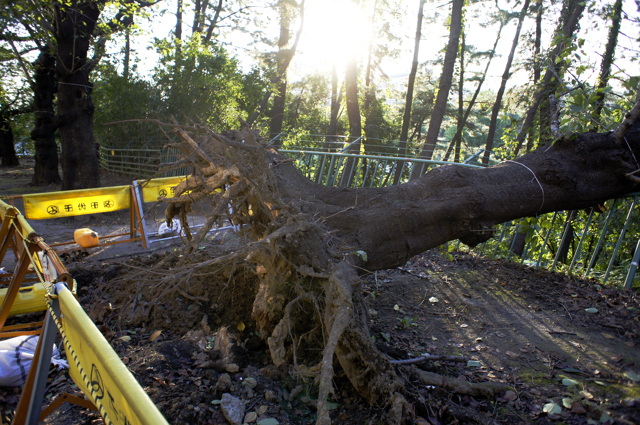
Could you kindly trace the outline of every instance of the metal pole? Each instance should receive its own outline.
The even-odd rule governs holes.
[[[594,266],[598,256],[600,249],[605,238],[608,227],[618,201],[617,197],[614,200],[609,213],[605,221],[600,237],[592,255],[589,265],[586,271],[584,276],[587,277]]]
[[[40,413],[43,404],[53,349],[53,347],[57,333],[57,327],[50,311],[47,311],[43,332],[40,337],[43,339],[38,363],[30,365],[37,368],[35,378],[34,387],[30,399],[29,407],[25,423],[31,425],[38,425]],[[61,315],[58,299],[53,299],[51,307],[57,316]]]
[[[594,211],[593,207],[590,212],[581,237],[578,246],[574,255],[569,269],[569,273],[571,273],[581,254],[581,249],[591,223]]]
[[[635,206],[637,202],[637,196],[635,196],[633,201],[630,207],[624,224],[619,236],[613,252],[603,279],[603,283],[606,283],[607,280],[614,263],[616,257],[623,240]]]
[[[640,260],[640,238],[639,238],[633,258],[626,278],[624,286],[626,289],[631,288]]]
[[[572,219],[575,211],[573,210],[568,212],[567,213],[567,217],[564,229],[562,234],[561,241],[558,247],[551,269],[551,271],[554,271],[560,254],[561,249],[564,245],[564,243],[567,237],[569,228],[570,228]]]

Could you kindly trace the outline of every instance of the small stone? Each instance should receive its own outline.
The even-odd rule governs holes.
[[[254,397],[254,391],[252,389],[248,388],[246,390],[246,395],[247,393],[246,397],[250,399]]]
[[[224,393],[222,397],[220,406],[223,414],[227,420],[231,425],[241,425],[245,414],[245,406],[243,402],[239,399],[233,396],[228,393]]]
[[[264,396],[265,400],[268,402],[275,402],[277,401],[277,397],[275,393],[274,392],[270,390],[266,390]]]
[[[258,416],[256,412],[251,412],[247,413],[244,419],[244,423],[250,423],[255,422]]]
[[[221,375],[217,382],[215,386],[215,388],[218,393],[222,393],[229,390],[231,388],[232,382],[230,376],[230,375],[225,373]]]

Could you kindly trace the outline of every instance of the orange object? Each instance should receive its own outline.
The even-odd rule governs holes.
[[[81,228],[83,229],[78,229],[74,231],[74,241],[79,245],[84,248],[94,247],[98,245],[99,241],[98,234],[90,229],[86,228]]]

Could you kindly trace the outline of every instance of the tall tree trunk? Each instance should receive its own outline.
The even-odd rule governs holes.
[[[398,152],[400,156],[406,156],[406,150],[409,127],[411,122],[411,111],[413,100],[413,94],[418,65],[419,49],[421,38],[421,32],[423,17],[423,12],[425,0],[420,0],[416,30],[414,41],[414,51],[411,69],[408,80],[402,124],[402,128],[399,141]],[[405,161],[398,161],[396,167],[393,179],[393,185],[398,184]]]
[[[300,25],[294,42],[290,49],[285,52],[278,52],[283,53],[281,58],[277,61],[278,65],[275,75],[271,80],[271,84],[279,86],[281,80],[286,77],[287,70],[297,50],[297,48],[304,26],[304,22],[305,0],[302,0],[298,6],[300,13]],[[272,94],[271,89],[267,89],[262,100],[254,112],[247,118],[246,122],[251,126],[266,108],[271,95]]]
[[[62,168],[63,172],[62,189],[67,190],[96,187],[100,186],[99,166],[93,132],[93,120],[94,106],[91,99],[93,84],[89,82],[89,74],[95,65],[87,60],[87,55],[100,13],[100,5],[90,1],[73,1],[71,7],[58,4],[55,8],[57,52],[56,72],[58,80],[58,110],[57,121],[62,147]]]
[[[501,37],[501,33],[507,22],[502,19],[500,25],[492,50],[490,52],[486,65],[481,78],[471,99],[468,104],[462,120],[462,126],[459,126],[452,140],[443,161],[447,161],[450,154],[455,145],[455,141],[460,139],[461,141],[462,131],[474,106],[478,96],[480,94],[483,84],[486,79],[487,73],[496,51],[497,45]]]
[[[341,104],[342,102],[342,87],[338,93],[338,77],[335,62],[332,67],[332,84],[331,95],[330,116],[330,120],[326,138],[323,147],[323,151],[329,152],[336,149],[335,143],[336,141],[337,127]]]
[[[282,66],[284,62],[286,53],[285,49],[288,44],[290,39],[289,18],[284,7],[281,8],[280,33],[278,44],[279,51],[278,54],[278,62],[277,66],[278,70],[282,70],[279,76],[278,90],[273,102],[270,126],[270,139],[274,138],[281,133],[283,124],[287,89],[287,69]],[[279,148],[283,142],[279,137],[273,144],[274,148]]]
[[[130,30],[128,27],[125,32],[125,40],[124,53],[123,76],[126,82],[129,80],[130,70]]]
[[[46,46],[40,53],[34,64],[35,71],[34,82],[34,107],[35,125],[30,134],[35,146],[35,159],[34,174],[30,183],[35,186],[54,184],[59,185],[62,181],[59,175],[58,167],[59,161],[55,136],[54,115],[54,98],[58,88],[56,79],[55,66],[55,58]]]
[[[464,65],[465,43],[465,34],[463,29],[461,33],[460,63],[460,70],[458,90],[458,105],[457,128],[451,143],[455,143],[455,147],[454,162],[460,162],[461,150],[462,133],[464,126]]]
[[[612,20],[609,30],[606,48],[602,60],[600,73],[596,90],[596,99],[595,97],[596,108],[593,117],[595,123],[594,130],[598,130],[601,126],[599,122],[604,105],[605,92],[604,91],[608,83],[610,76],[611,67],[614,57],[621,23],[622,7],[622,0],[616,0],[613,7]]]
[[[426,141],[418,157],[419,158],[430,160],[432,157],[437,144],[437,140],[446,109],[449,92],[452,84],[453,72],[459,44],[460,34],[462,26],[462,11],[465,0],[452,0],[452,7],[449,39],[445,55],[442,73],[440,78],[437,96],[433,108],[426,137]],[[422,167],[415,166],[412,171],[411,176],[411,180],[417,178],[421,173]]]
[[[180,112],[180,106],[177,99],[180,97],[180,93],[183,89],[181,86],[181,78],[183,65],[182,36],[183,31],[182,27],[183,23],[183,0],[177,0],[176,17],[176,22],[174,36],[175,49],[174,64],[172,75],[172,81],[168,109],[171,114],[176,114]]]
[[[345,82],[345,87],[347,107],[347,112],[349,123],[349,143],[352,143],[362,136],[362,128],[360,110],[358,98],[358,90],[357,77],[358,71],[356,59],[353,57],[348,60],[346,67]],[[342,184],[348,186],[354,178],[356,158],[348,158],[343,172],[347,174],[342,179]],[[346,153],[352,153],[359,154],[361,146],[361,140],[349,147]]]
[[[560,42],[554,48],[549,58],[550,65],[547,69],[541,83],[541,87],[537,90],[529,107],[520,131],[516,140],[516,147],[514,155],[518,155],[519,151],[526,136],[530,129],[541,102],[546,94],[549,94],[548,89],[552,84],[552,79],[554,79],[554,68],[556,65],[556,59],[565,47],[564,42]],[[566,19],[558,30],[558,35],[562,35],[566,40],[571,39],[578,24],[580,18],[586,6],[586,2],[567,0],[569,4],[567,7],[571,13],[567,13],[568,18]]]
[[[533,84],[536,85],[540,79],[542,66],[541,51],[542,25],[542,19],[544,11],[543,0],[536,0],[536,14],[534,48],[533,69]],[[536,138],[540,136],[534,133],[532,129],[527,140],[527,152],[529,152],[533,149]]]
[[[14,140],[11,124],[8,118],[3,113],[0,117],[0,155],[2,159],[0,166],[5,167],[21,165],[15,151]]]
[[[495,99],[492,111],[483,158],[482,162],[486,165],[488,164],[491,152],[493,148],[494,141],[498,117],[502,104],[502,98],[506,88],[506,84],[510,74],[510,70],[518,43],[522,25],[530,3],[530,0],[525,0],[525,2],[519,16],[518,20],[517,29],[514,37],[506,66],[502,76],[501,83]]]

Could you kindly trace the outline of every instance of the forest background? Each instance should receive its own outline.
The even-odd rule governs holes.
[[[570,133],[611,130],[633,103],[638,74],[640,16],[638,1],[482,1],[406,2],[389,0],[331,1],[162,0],[152,3],[139,0],[82,2],[77,0],[16,2],[3,0],[0,73],[0,111],[2,115],[2,164],[16,164],[15,152],[37,154],[33,185],[61,183],[64,190],[99,185],[94,143],[117,147],[125,146],[132,140],[167,140],[155,125],[146,123],[105,124],[136,119],[193,121],[221,131],[238,127],[242,118],[271,138],[283,133],[273,144],[310,140],[308,148],[338,149],[362,136],[349,150],[354,153],[380,153],[460,162],[484,148],[483,163],[498,162]],[[338,144],[309,135],[343,135]],[[62,178],[57,171],[58,155],[61,150]],[[410,177],[395,175],[394,182]]]

